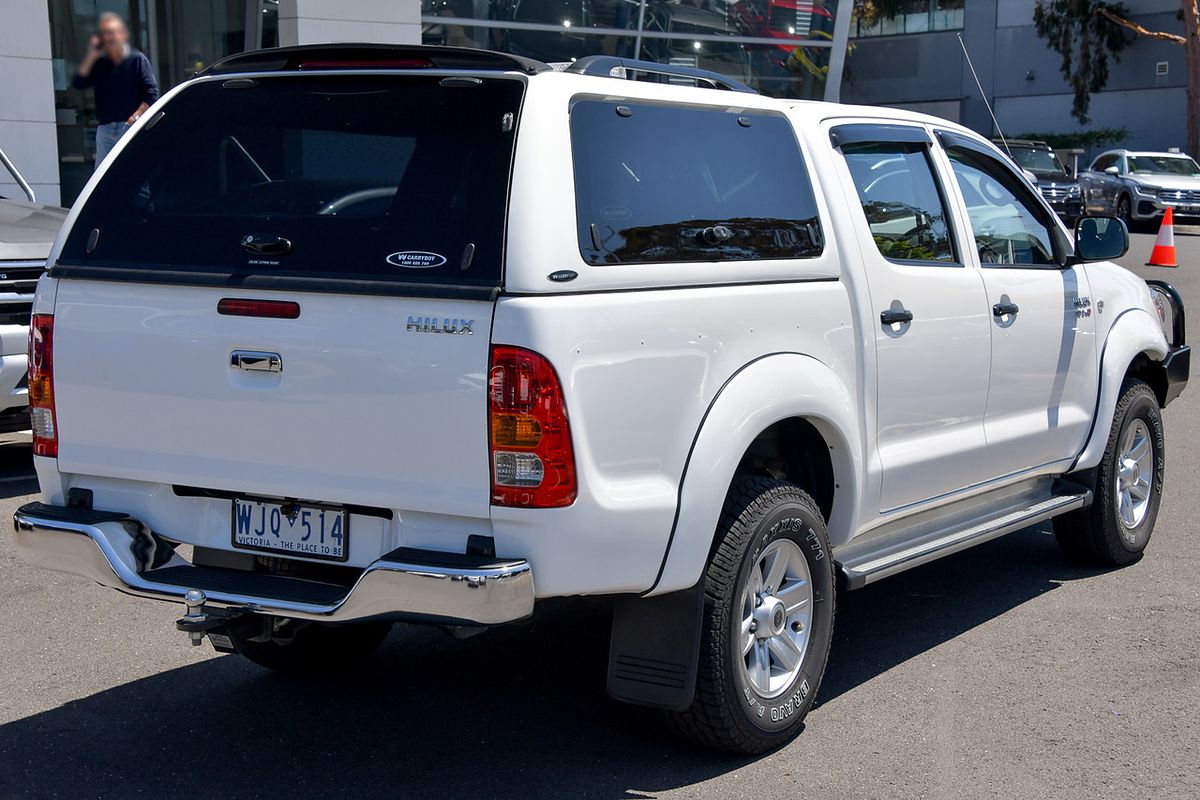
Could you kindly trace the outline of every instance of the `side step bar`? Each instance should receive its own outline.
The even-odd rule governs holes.
[[[900,540],[885,534],[871,537],[861,542],[850,542],[835,555],[847,589],[857,589],[884,578],[1027,527],[1065,512],[1089,506],[1092,500],[1091,490],[1081,486],[1060,482],[1055,493],[1023,507],[1011,510],[997,517],[931,533],[915,540],[910,537]]]

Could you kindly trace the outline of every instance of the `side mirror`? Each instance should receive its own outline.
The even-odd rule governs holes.
[[[1075,226],[1074,235],[1075,263],[1111,260],[1122,257],[1129,249],[1129,235],[1125,223],[1116,217],[1098,216],[1089,216],[1078,219]]]
[[[1119,175],[1119,171],[1118,167],[1114,166],[1109,166],[1104,171],[1106,174],[1115,176]]]

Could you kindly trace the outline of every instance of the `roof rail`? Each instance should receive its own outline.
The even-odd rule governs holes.
[[[417,45],[396,45],[364,43],[332,43],[261,49],[232,55],[213,63],[197,75],[216,75],[233,73],[330,69],[415,69],[424,68],[517,71],[534,74],[551,70],[548,65],[539,61],[509,54],[469,48]]]
[[[604,55],[594,55],[580,58],[564,70],[565,72],[604,77],[627,78],[629,72],[641,72],[655,75],[685,77],[701,83],[709,84],[709,88],[749,93],[758,93],[753,89],[742,83],[724,76],[716,72],[689,67],[630,59]]]

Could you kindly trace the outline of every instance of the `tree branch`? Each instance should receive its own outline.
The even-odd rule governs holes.
[[[1095,12],[1114,23],[1130,30],[1141,36],[1167,41],[1180,45],[1186,45],[1186,39],[1179,35],[1158,31],[1151,31],[1136,23],[1123,18],[1104,8],[1100,8]]]

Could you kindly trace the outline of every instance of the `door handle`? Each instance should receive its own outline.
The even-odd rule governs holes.
[[[278,353],[244,350],[236,350],[231,353],[230,360],[230,366],[244,371],[278,373],[282,371],[282,359]]]
[[[292,242],[284,237],[254,234],[250,234],[243,237],[241,241],[242,248],[252,253],[260,255],[272,256],[276,255],[280,256],[290,254],[293,248]]]
[[[880,317],[882,324],[888,326],[901,323],[907,323],[912,321],[914,317],[911,311],[901,308],[890,308],[881,312]]]
[[[1000,302],[993,305],[992,310],[994,317],[1000,317],[1010,315],[1014,315],[1019,312],[1019,308],[1017,304],[1010,302]]]

